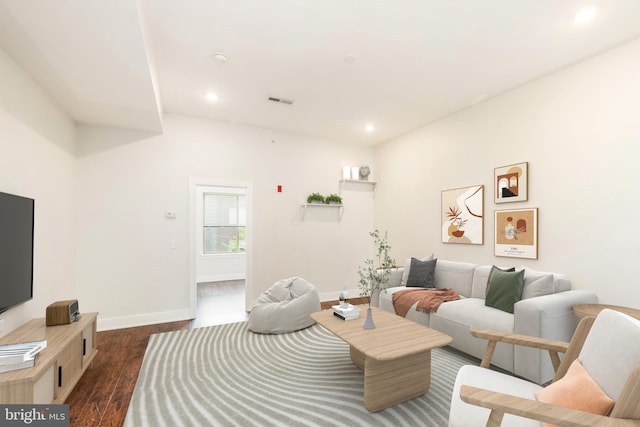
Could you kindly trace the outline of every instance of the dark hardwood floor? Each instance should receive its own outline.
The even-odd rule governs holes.
[[[82,377],[66,401],[70,406],[70,427],[119,427],[123,424],[138,375],[150,335],[154,334],[191,328],[193,321],[184,321],[100,332],[97,333],[97,346],[98,352],[91,366]],[[337,300],[321,302],[321,308],[325,309],[337,304]],[[354,298],[349,300],[352,304],[365,304],[366,298]]]
[[[153,334],[190,328],[191,320],[100,332],[97,333],[97,346],[98,352],[91,366],[82,377],[66,401],[70,406],[70,427],[79,427],[110,426],[117,427],[122,426],[150,335]]]

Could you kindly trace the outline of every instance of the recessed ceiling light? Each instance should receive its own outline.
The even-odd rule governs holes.
[[[597,8],[594,6],[590,6],[579,9],[574,17],[574,22],[577,24],[584,24],[589,22],[593,20],[597,12]]]
[[[217,101],[219,98],[217,94],[213,92],[207,92],[205,96],[208,101],[213,102]]]
[[[223,53],[221,52],[217,52],[213,54],[213,58],[216,63],[219,64],[225,64],[228,60],[227,56]]]
[[[365,127],[365,131],[368,133],[370,133],[374,131],[375,129],[374,125],[372,124],[367,124]]]

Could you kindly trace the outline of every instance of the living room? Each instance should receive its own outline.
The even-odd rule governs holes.
[[[374,145],[362,140],[343,142],[329,138],[171,113],[159,113],[160,133],[82,122],[63,109],[55,95],[47,92],[6,49],[0,52],[0,148],[0,191],[36,199],[33,299],[3,314],[3,335],[35,317],[44,317],[45,308],[54,301],[78,298],[82,312],[99,312],[98,330],[105,330],[188,319],[193,317],[192,190],[195,183],[242,183],[252,187],[252,213],[247,270],[247,308],[269,286],[283,277],[303,276],[315,285],[323,299],[334,299],[346,285],[355,297],[358,279],[357,268],[371,253],[370,230],[387,230],[395,260],[434,254],[440,259],[531,268],[564,273],[571,281],[572,288],[593,291],[602,303],[639,307],[640,291],[635,284],[634,257],[639,248],[632,216],[640,207],[635,191],[640,174],[635,164],[640,132],[637,113],[640,109],[640,27],[634,35],[568,64],[535,76],[490,97]],[[527,161],[529,166],[528,200],[514,205],[519,208],[539,208],[538,259],[513,259],[494,256],[494,210],[503,208],[492,203],[494,168]],[[483,245],[441,244],[441,191],[471,185],[485,185]],[[344,212],[339,221],[301,220],[301,206],[310,192],[337,193],[344,166],[370,165],[371,179],[379,182],[375,193],[344,190]],[[8,19],[8,2],[3,2],[3,21]],[[166,219],[166,211],[176,212],[176,219]],[[496,73],[508,65],[495,62]],[[613,223],[628,222],[624,230]]]

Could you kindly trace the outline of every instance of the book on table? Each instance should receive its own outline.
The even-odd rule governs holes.
[[[333,311],[335,316],[344,320],[351,320],[359,318],[360,311],[359,307],[349,304],[345,306],[336,305],[332,306]]]
[[[346,304],[345,306],[337,305],[333,305],[332,308],[335,312],[344,313],[348,313],[359,312],[359,307],[351,304]]]
[[[335,317],[339,318],[346,321],[350,320],[354,320],[359,318],[359,315],[351,316],[346,316],[342,315],[337,312],[334,311],[333,313]]]
[[[34,367],[38,354],[36,354],[30,358],[25,361],[16,363],[0,365],[0,373],[8,372],[17,370],[22,369]]]
[[[35,356],[47,346],[47,340],[42,340],[40,341],[34,341],[19,343],[0,345],[0,366],[19,364],[30,361],[35,361]]]

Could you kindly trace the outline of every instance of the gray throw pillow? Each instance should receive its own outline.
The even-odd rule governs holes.
[[[514,304],[521,300],[524,283],[524,269],[513,273],[495,269],[490,276],[487,295],[485,301],[485,306],[492,307],[513,314],[514,310]]]
[[[407,286],[407,282],[411,264],[411,260],[413,257],[411,258],[407,258],[405,261],[400,285],[403,286]],[[432,254],[421,259],[421,261],[426,261],[435,259],[435,257],[433,253]]]
[[[421,261],[415,258],[412,258],[406,287],[412,287],[435,288],[435,270],[437,259],[434,259],[426,261]]]

